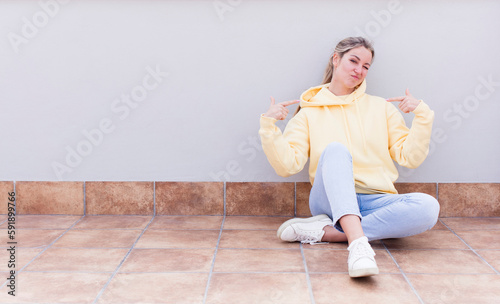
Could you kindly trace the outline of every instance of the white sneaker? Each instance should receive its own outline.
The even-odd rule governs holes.
[[[348,248],[349,251],[348,264],[349,273],[350,277],[363,277],[375,275],[379,273],[379,270],[375,261],[374,257],[375,253],[371,247],[366,236],[363,236],[351,242]]]
[[[325,232],[323,229],[325,226],[333,224],[332,220],[325,214],[323,214],[307,218],[297,218],[291,219],[283,223],[279,228],[277,232],[277,237],[284,241],[291,242],[299,241],[302,243],[308,243],[312,244],[315,243],[320,242]]]

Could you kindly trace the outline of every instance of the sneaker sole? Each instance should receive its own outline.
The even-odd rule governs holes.
[[[349,270],[349,276],[355,278],[360,277],[364,277],[371,276],[379,274],[379,269],[377,268],[364,268],[366,269]]]
[[[295,218],[285,221],[279,228],[277,232],[277,236],[280,240],[283,232],[286,228],[293,224],[298,223],[308,223],[324,219],[329,218],[326,214],[322,214],[320,215],[319,215],[307,218]]]

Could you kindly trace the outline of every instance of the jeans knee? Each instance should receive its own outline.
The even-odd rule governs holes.
[[[334,155],[336,156],[334,157],[343,156],[347,156],[351,157],[351,156],[350,152],[346,146],[341,143],[337,142],[332,142],[327,145],[327,146],[322,153],[323,155],[328,154],[329,156]]]
[[[440,210],[440,206],[438,201],[432,196],[424,193],[411,193],[411,200],[418,205],[418,211],[417,211],[421,218],[422,222],[428,225],[429,229],[433,227],[437,222]]]

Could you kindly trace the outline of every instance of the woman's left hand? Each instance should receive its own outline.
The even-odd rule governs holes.
[[[412,96],[409,92],[409,91],[408,87],[405,92],[406,95],[404,96],[397,97],[386,99],[389,102],[400,102],[399,107],[400,108],[402,112],[407,113],[411,112],[420,104],[421,100],[418,100]]]

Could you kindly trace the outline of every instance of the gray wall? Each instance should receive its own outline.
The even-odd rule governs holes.
[[[308,181],[307,170],[287,179],[278,177],[267,162],[258,138],[259,115],[267,110],[271,94],[279,101],[297,98],[303,90],[319,84],[328,56],[338,41],[348,36],[363,35],[375,41],[376,57],[367,79],[368,93],[385,97],[401,96],[407,86],[414,96],[425,100],[436,113],[431,152],[422,166],[414,170],[402,169],[400,181],[417,182],[500,182],[499,140],[500,118],[500,42],[498,38],[500,1],[254,1],[250,0],[190,1],[12,1],[0,1],[0,180],[59,180],[280,181]],[[405,114],[406,122],[410,124],[414,114]]]

